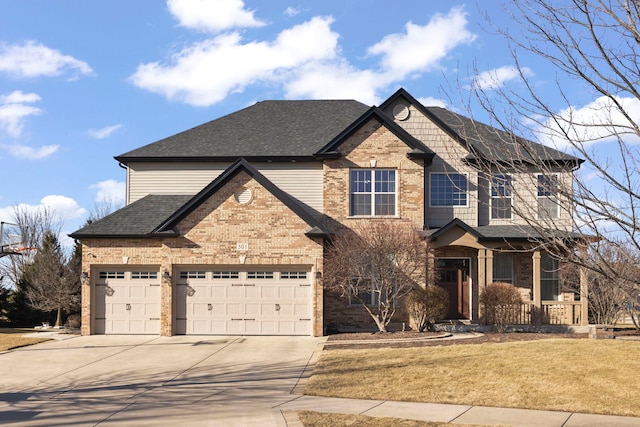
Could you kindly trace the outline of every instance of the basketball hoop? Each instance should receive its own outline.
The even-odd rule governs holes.
[[[7,256],[23,256],[25,252],[30,251],[34,251],[38,248],[33,248],[29,247],[12,245],[4,245],[0,247],[0,258]]]
[[[0,258],[7,256],[21,256],[25,255],[27,251],[32,251],[37,249],[29,246],[26,242],[26,233],[22,230],[18,224],[16,224],[5,222],[0,222]]]

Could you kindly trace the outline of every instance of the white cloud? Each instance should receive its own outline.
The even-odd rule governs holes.
[[[286,98],[338,99],[354,99],[369,104],[378,104],[381,100],[376,96],[377,80],[378,76],[373,71],[365,70],[359,70],[349,65],[345,60],[338,64],[333,62],[321,63],[314,62],[297,70],[294,78],[285,83]]]
[[[10,154],[15,157],[29,159],[41,159],[49,156],[54,153],[59,149],[59,145],[49,145],[43,146],[39,148],[34,148],[29,146],[23,145],[10,145],[6,147]]]
[[[244,10],[244,2],[241,0],[168,0],[167,3],[169,10],[178,20],[181,26],[202,31],[207,31],[215,33],[233,28],[244,27],[259,27],[266,24],[254,17],[254,11]]]
[[[284,12],[285,15],[291,17],[298,15],[300,12],[300,10],[293,7],[287,7]]]
[[[467,86],[467,89],[472,88],[476,90],[493,90],[501,88],[509,81],[520,79],[520,73],[521,71],[526,78],[534,75],[530,68],[524,67],[519,71],[515,66],[504,66],[495,69],[486,71],[479,74],[473,78],[473,82],[471,86]]]
[[[177,52],[166,62],[154,62],[140,65],[130,79],[133,84],[143,89],[160,94],[167,98],[198,106],[207,106],[220,102],[231,93],[244,91],[250,85],[281,85],[287,98],[351,98],[370,103],[378,103],[377,92],[414,75],[432,70],[458,46],[471,43],[476,36],[468,31],[466,15],[461,8],[454,8],[447,14],[437,14],[423,26],[408,22],[403,33],[390,34],[367,50],[369,57],[381,57],[377,66],[363,69],[353,65],[340,53],[339,34],[332,31],[333,17],[317,17],[283,31],[272,41],[244,41],[239,32],[229,32],[192,44]],[[284,13],[294,14],[297,10],[291,9]]]
[[[41,205],[49,208],[64,220],[67,219],[75,219],[81,217],[87,213],[87,211],[79,206],[76,201],[68,197],[60,195],[47,195],[40,201]]]
[[[118,181],[111,179],[102,181],[92,185],[89,188],[97,191],[94,199],[96,203],[112,203],[119,206],[124,205],[126,192],[126,187],[125,182]]]
[[[30,103],[39,102],[42,98],[40,96],[34,93],[25,93],[21,91],[17,90],[7,95],[0,95],[0,104],[15,104]]]
[[[43,76],[53,77],[65,74],[70,75],[69,79],[75,79],[82,75],[87,75],[93,72],[90,66],[85,62],[68,55],[64,55],[60,51],[53,49],[47,47],[34,41],[28,41],[21,45],[0,44],[0,71],[15,77],[24,78],[29,78]]]
[[[0,208],[0,220],[7,222],[11,222],[16,210],[20,211],[35,212],[47,210],[56,218],[62,220],[70,220],[79,218],[86,214],[86,210],[80,207],[75,200],[65,196],[59,195],[47,195],[41,199],[40,203],[36,205],[32,205],[24,203],[8,207]]]
[[[0,95],[0,130],[3,130],[12,137],[16,138],[21,135],[24,123],[27,117],[35,115],[41,114],[42,110],[29,104],[37,102],[41,100],[40,96],[34,93],[24,93],[21,91],[15,91],[6,95]]]
[[[98,129],[90,129],[86,132],[92,137],[98,139],[104,139],[110,136],[115,132],[123,126],[120,124],[114,125],[105,127]]]
[[[273,81],[279,74],[314,61],[319,61],[335,57],[336,53],[338,34],[331,31],[332,18],[316,17],[309,21],[281,32],[274,42],[251,42],[243,44],[239,33],[230,33],[200,42],[174,55],[171,60],[171,64],[164,65],[157,62],[140,65],[130,79],[135,85],[144,89],[161,94],[168,98],[182,101],[192,105],[205,106],[219,102],[231,92],[240,91],[247,85],[261,81]]]
[[[436,106],[446,108],[446,104],[443,100],[431,97],[424,97],[422,98],[417,98],[418,101],[423,105],[427,107],[434,106]]]
[[[572,144],[568,138],[575,144],[580,144],[586,147],[599,142],[611,142],[620,138],[628,143],[640,144],[640,136],[633,131],[634,124],[630,123],[626,116],[627,114],[635,124],[640,123],[640,99],[616,97],[616,101],[621,107],[624,113],[618,108],[610,98],[603,96],[582,107],[570,107],[559,112],[552,118],[547,119],[537,132],[541,141],[547,145],[563,150],[571,148]]]
[[[469,44],[477,37],[466,29],[467,24],[466,13],[460,8],[453,8],[447,15],[437,14],[424,26],[417,25],[411,22],[406,24],[404,33],[399,33],[387,35],[379,42],[368,49],[369,55],[382,55],[381,63],[383,71],[389,81],[399,81],[414,73],[428,71],[438,66],[440,61],[446,57],[452,49],[461,44]]]

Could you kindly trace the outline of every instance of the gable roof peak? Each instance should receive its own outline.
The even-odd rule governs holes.
[[[408,146],[409,150],[407,154],[410,158],[419,158],[424,159],[429,164],[436,154],[421,141],[410,134],[400,126],[378,107],[373,106],[319,150],[314,155],[319,158],[337,158],[341,154],[336,150],[342,143],[371,120],[376,120],[392,132],[402,141]]]
[[[259,183],[263,187],[308,224],[310,228],[311,237],[317,237],[326,230],[323,224],[312,215],[299,201],[280,189],[248,162],[245,158],[241,157],[230,166],[220,175],[172,214],[169,218],[158,226],[154,231],[156,233],[166,232],[172,230],[177,224],[218,191],[234,177],[241,172],[245,172]]]

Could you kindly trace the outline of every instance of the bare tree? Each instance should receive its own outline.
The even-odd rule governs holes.
[[[531,181],[526,185],[512,185],[509,196],[514,218],[521,219],[534,240],[557,259],[584,267],[628,294],[637,294],[640,278],[636,269],[620,269],[607,258],[607,249],[613,246],[629,265],[640,260],[640,118],[635,107],[640,101],[640,71],[638,54],[640,47],[640,2],[627,0],[509,0],[505,5],[517,25],[510,25],[514,32],[501,31],[510,43],[514,66],[521,83],[515,91],[486,81],[485,75],[475,70],[474,90],[475,98],[489,115],[492,126],[504,131],[496,131],[476,122],[459,124],[464,128],[487,194],[493,194],[496,177],[512,176],[515,182]],[[563,77],[547,98],[539,89],[526,63],[527,56],[532,54],[543,59],[556,74]],[[550,148],[543,149],[532,140],[584,159],[582,167]],[[501,144],[487,144],[489,138],[502,140]]]
[[[410,225],[391,221],[364,221],[349,229],[344,229],[336,234],[331,241],[325,261],[325,269],[324,284],[326,288],[340,291],[343,296],[357,302],[374,320],[380,332],[386,332],[389,323],[395,314],[400,300],[417,286],[424,286],[425,280],[427,256],[427,244],[420,231]]]
[[[88,219],[87,220],[87,224],[89,224],[105,217],[119,209],[123,207],[122,203],[111,197],[103,197],[100,201],[96,201],[93,206],[90,210]]]
[[[27,282],[26,295],[31,306],[42,311],[57,310],[56,326],[62,326],[62,311],[70,312],[78,308],[80,299],[80,279],[75,269],[70,268],[70,263],[64,253],[58,240],[57,235],[51,232],[46,232],[43,238],[41,246],[33,259],[33,263],[26,267],[24,277]]]
[[[25,249],[19,255],[3,257],[0,261],[0,275],[3,279],[2,286],[9,287],[13,287],[20,279],[24,272],[26,267],[33,261],[33,257],[38,249],[41,245],[45,234],[50,233],[58,235],[61,229],[61,222],[51,210],[45,207],[35,210],[28,209],[20,206],[16,206],[13,211],[11,222],[17,226]]]
[[[613,325],[617,323],[624,314],[629,315],[628,309],[633,308],[633,296],[637,294],[635,282],[630,282],[627,277],[640,277],[640,259],[631,260],[624,244],[620,243],[612,245],[607,242],[601,242],[597,247],[592,246],[581,254],[590,264],[603,263],[598,270],[612,271],[610,275],[604,275],[594,269],[585,270],[586,278],[589,285],[589,307],[590,323]],[[579,272],[575,264],[567,263],[560,270],[564,285],[571,290],[579,289]],[[616,276],[612,270],[618,271]]]

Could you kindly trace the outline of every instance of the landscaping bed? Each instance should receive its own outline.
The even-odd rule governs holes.
[[[328,350],[332,349],[357,348],[397,348],[431,346],[442,346],[466,344],[498,343],[520,341],[528,341],[555,338],[587,339],[588,333],[550,333],[516,332],[499,333],[495,332],[475,333],[471,332],[455,334],[461,338],[451,340],[451,334],[440,332],[426,332],[404,331],[400,332],[374,333],[366,332],[333,334],[329,336],[325,348]]]

